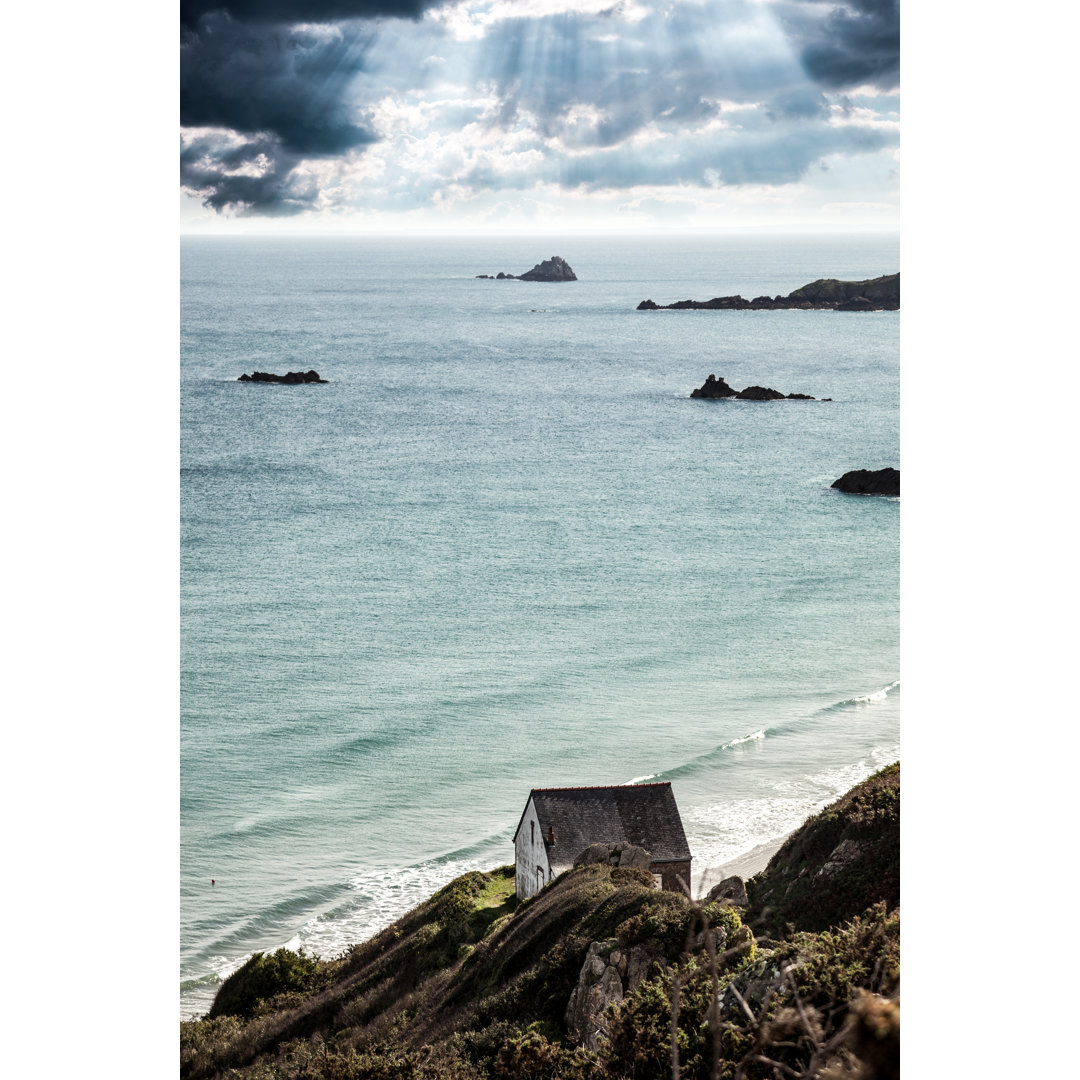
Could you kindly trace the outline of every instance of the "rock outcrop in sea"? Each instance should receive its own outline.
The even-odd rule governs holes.
[[[786,398],[786,395],[774,389],[755,385],[755,386],[748,387],[738,393],[736,397],[743,400],[777,400]]]
[[[310,370],[306,372],[289,372],[283,375],[257,371],[250,375],[242,374],[237,381],[243,382],[287,384],[291,385],[309,383],[325,383],[329,381],[321,378],[315,370]]]
[[[699,398],[716,399],[734,397],[739,393],[727,384],[722,376],[718,380],[714,374],[709,374],[704,384],[691,392],[691,398]]]
[[[900,471],[890,467],[879,470],[853,470],[846,473],[830,486],[846,493],[869,495],[900,496]]]
[[[562,282],[578,280],[576,274],[565,260],[557,255],[535,265],[532,269],[522,274],[517,275],[501,272],[496,275],[483,274],[477,275],[477,279],[518,280],[536,282]]]
[[[748,301],[740,295],[717,297],[705,301],[685,300],[661,306],[650,299],[642,301],[636,310],[682,310],[686,309],[709,310],[778,310],[791,309],[814,310],[857,311],[899,310],[900,304],[900,273],[875,278],[859,281],[843,281],[835,279],[820,279],[795,290],[786,296],[760,296]]]
[[[710,374],[702,386],[691,391],[691,398],[715,399],[732,398],[736,399],[761,401],[786,399],[815,400],[812,396],[800,393],[785,394],[771,388],[759,386],[750,386],[741,391],[737,391],[728,385],[723,377],[717,378],[714,374]],[[831,401],[831,398],[826,398],[822,401]]]

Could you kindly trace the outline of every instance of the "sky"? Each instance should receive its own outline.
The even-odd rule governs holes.
[[[899,0],[223,0],[180,0],[181,226],[185,232],[348,230],[710,229],[738,227],[896,228],[899,221]]]

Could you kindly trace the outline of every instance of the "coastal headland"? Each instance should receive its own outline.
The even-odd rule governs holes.
[[[514,866],[460,876],[370,940],[325,961],[286,949],[257,954],[224,982],[207,1017],[181,1024],[181,1077],[294,1080],[491,1080],[510,1077],[659,1080],[675,1075],[687,1080],[734,1075],[761,1080],[780,1074],[899,1077],[899,763],[876,773],[804,823],[749,881],[727,876],[701,900],[656,888],[647,870],[602,861],[576,865],[528,900],[516,900]]]
[[[705,301],[683,300],[661,306],[649,298],[638,305],[636,310],[780,310],[791,309],[804,310],[867,311],[900,310],[900,273],[875,278],[859,281],[843,281],[835,279],[820,279],[799,288],[787,295],[771,297],[764,295],[747,300],[740,295],[717,297]]]

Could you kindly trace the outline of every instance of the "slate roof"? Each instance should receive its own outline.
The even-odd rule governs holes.
[[[622,786],[533,789],[530,796],[534,802],[551,866],[569,866],[584,849],[593,843],[626,841],[646,849],[657,862],[691,860],[691,855],[670,783],[660,783]],[[555,843],[548,843],[549,827],[554,829]]]

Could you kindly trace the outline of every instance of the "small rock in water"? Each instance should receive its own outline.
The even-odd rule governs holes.
[[[847,472],[830,486],[846,493],[873,495],[900,496],[900,471],[891,467],[875,471],[867,470],[855,470]]]
[[[322,379],[314,369],[306,372],[289,372],[283,376],[271,373],[256,371],[251,375],[242,374],[237,381],[243,382],[272,383],[292,385],[310,383],[327,383],[329,380]]]

